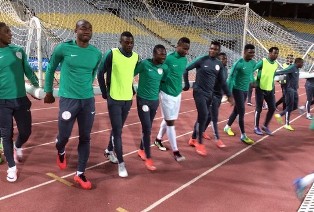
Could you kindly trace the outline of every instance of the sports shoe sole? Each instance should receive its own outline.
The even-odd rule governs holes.
[[[155,141],[154,144],[160,151],[167,151],[167,148],[165,147],[160,147],[158,143],[157,145]]]

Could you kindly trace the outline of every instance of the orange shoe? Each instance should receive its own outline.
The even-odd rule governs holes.
[[[221,148],[225,148],[227,146],[221,141],[223,140],[219,139],[215,141],[217,147]]]
[[[195,147],[196,147],[196,152],[201,155],[204,156],[208,155],[207,154],[207,152],[204,144],[201,144],[197,143]]]
[[[139,149],[138,152],[137,152],[139,157],[144,161],[146,160],[146,156],[144,150]]]
[[[195,144],[197,143],[197,139],[190,138],[190,140],[188,142],[189,146],[195,147],[196,145]]]
[[[65,169],[67,165],[66,160],[66,154],[65,153],[62,155],[61,156],[58,152],[57,157],[57,164],[60,169],[63,170]],[[61,158],[63,157],[63,162],[61,162]]]
[[[211,138],[209,135],[204,132],[203,133],[202,135],[204,139],[210,140]]]
[[[154,171],[158,168],[155,167],[151,158],[147,158],[149,159],[146,159],[145,164],[146,168],[151,171]]]
[[[81,175],[75,175],[74,177],[74,181],[79,184],[80,184],[80,186],[84,189],[88,190],[91,189],[92,186],[90,181],[87,180],[84,174],[79,174]]]

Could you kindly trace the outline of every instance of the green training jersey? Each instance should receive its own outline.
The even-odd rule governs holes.
[[[164,64],[168,65],[169,70],[167,74],[167,79],[165,80],[166,81],[161,83],[161,90],[167,94],[175,97],[179,95],[182,91],[182,81],[183,81],[182,77],[185,71],[185,69],[187,65],[187,59],[184,55],[184,57],[180,56],[177,52],[173,52],[173,53],[168,54]]]
[[[166,64],[162,64],[156,65],[153,63],[152,59],[147,59],[142,61],[138,64],[138,65],[135,70],[134,76],[138,74],[139,74],[139,82],[138,86],[137,95],[142,98],[148,100],[158,100],[158,96],[160,89],[160,83],[165,80],[165,77],[168,70],[168,66]]]
[[[38,80],[36,76],[32,70],[27,60],[27,57],[24,51],[21,47],[13,45],[8,46],[0,49],[0,99],[13,99],[22,97],[26,96],[25,82],[24,78],[24,74],[34,86],[38,86]]]
[[[256,62],[252,60],[247,61],[242,58],[233,64],[227,83],[230,91],[232,92],[233,88],[244,91],[248,91],[249,87],[249,84],[254,81],[253,72],[255,71],[254,66],[255,68]]]
[[[94,96],[93,89],[93,83],[95,76],[97,72],[98,65],[101,61],[102,53],[97,48],[92,45],[88,45],[85,49],[77,45],[75,40],[71,40],[60,44],[55,48],[52,55],[46,72],[45,81],[45,92],[52,92],[53,86],[54,73],[59,63],[61,64],[60,79],[59,92],[59,96],[67,98],[80,99],[85,99],[90,98]]]

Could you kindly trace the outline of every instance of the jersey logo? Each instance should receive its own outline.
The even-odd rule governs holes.
[[[5,56],[0,56],[0,59],[4,57]]]
[[[72,57],[78,56],[78,55],[71,54],[71,58]]]
[[[157,70],[158,74],[162,75],[161,74],[163,73],[163,69],[162,68],[158,68]]]
[[[204,68],[205,68],[209,67],[205,65]]]
[[[179,65],[173,65],[173,67],[177,67]]]
[[[61,116],[62,116],[62,119],[65,120],[69,120],[71,117],[71,113],[68,111],[64,111]]]
[[[16,57],[20,59],[22,59],[22,53],[20,52],[16,52]]]
[[[215,66],[216,71],[219,71],[220,70],[220,66],[218,65]]]

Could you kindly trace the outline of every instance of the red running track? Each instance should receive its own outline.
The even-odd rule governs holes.
[[[54,142],[57,131],[57,122],[58,104],[48,105],[40,101],[33,101],[32,113],[33,117],[33,133],[24,150],[25,162],[18,165],[20,175],[17,183],[8,183],[5,178],[7,168],[5,164],[0,165],[0,191],[1,211],[78,211],[202,211],[296,211],[301,203],[295,196],[292,183],[295,178],[313,171],[314,133],[307,129],[311,122],[297,112],[293,112],[291,125],[297,130],[291,132],[287,131],[273,120],[270,127],[275,132],[273,136],[258,136],[253,133],[253,125],[254,107],[247,107],[245,119],[247,135],[257,141],[255,145],[247,146],[239,141],[239,135],[229,137],[222,132],[232,108],[227,104],[222,104],[220,112],[219,125],[221,137],[228,147],[224,149],[218,149],[212,140],[205,143],[210,155],[206,157],[199,156],[192,147],[187,145],[196,116],[196,112],[191,90],[183,93],[181,110],[179,119],[176,125],[178,145],[180,150],[188,160],[178,163],[173,159],[171,151],[161,152],[156,147],[152,147],[152,155],[158,169],[154,173],[146,170],[144,163],[136,154],[140,139],[141,128],[136,109],[135,100],[123,131],[123,145],[129,178],[123,179],[117,175],[117,165],[109,163],[103,155],[103,150],[107,146],[110,130],[110,124],[105,101],[97,96],[95,124],[92,131],[91,152],[86,175],[94,187],[89,191],[83,190],[76,185],[68,186],[47,175],[48,172],[63,178],[69,183],[73,183],[73,177],[76,170],[78,133],[77,126],[73,129],[72,136],[67,147],[68,168],[62,172],[56,165],[56,153]],[[155,138],[161,119],[160,112],[157,113],[152,134]],[[305,91],[302,86],[299,90],[301,104],[305,103]],[[233,128],[235,132],[239,134],[238,124],[234,123]],[[276,96],[280,98],[280,89],[278,85]],[[265,118],[266,111],[262,112],[261,122]],[[167,140],[164,144],[169,147]]]

